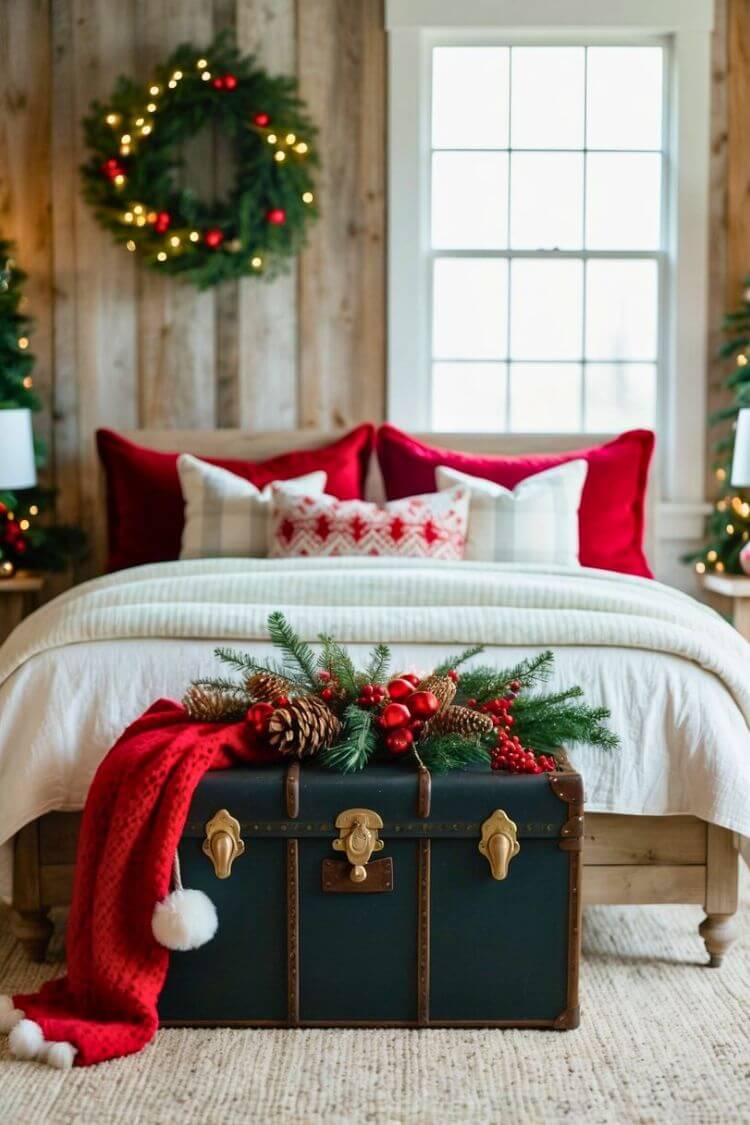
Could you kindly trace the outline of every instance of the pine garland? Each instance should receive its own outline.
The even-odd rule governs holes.
[[[351,659],[345,649],[330,636],[321,634],[319,638],[322,647],[322,651],[318,663],[319,667],[328,671],[344,692],[349,696],[353,697],[357,695],[361,679],[358,675]]]
[[[319,686],[318,663],[310,645],[301,640],[280,611],[275,611],[269,615],[268,622],[269,637],[274,645],[281,651],[284,674],[294,681],[305,684],[309,690],[315,690]]]
[[[386,644],[379,643],[373,648],[365,674],[366,680],[371,683],[379,682],[387,678],[390,666],[391,658],[390,648]]]
[[[455,734],[441,734],[433,737],[420,744],[418,752],[422,762],[432,773],[440,774],[456,770],[462,770],[473,765],[489,765],[490,761],[489,745],[492,739],[486,740],[478,737],[468,738]]]
[[[536,656],[525,659],[509,669],[499,670],[490,666],[479,666],[462,673],[455,702],[464,704],[471,698],[480,704],[507,692],[509,684],[517,681],[525,692],[548,680],[552,672],[554,657],[552,651],[545,651]]]
[[[475,645],[467,648],[460,653],[448,657],[443,661],[437,665],[432,674],[439,677],[445,676],[450,671],[454,671],[477,655],[481,654],[484,650],[484,645]]]
[[[333,746],[324,751],[321,757],[323,764],[333,769],[346,773],[362,770],[368,765],[377,750],[378,742],[372,713],[351,704],[345,710],[343,718],[343,728],[340,740]]]

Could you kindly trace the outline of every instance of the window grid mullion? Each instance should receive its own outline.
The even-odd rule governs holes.
[[[586,45],[584,53],[583,98],[583,138],[584,146],[582,192],[582,226],[581,235],[583,247],[587,246],[587,195],[588,161],[587,147],[588,139],[587,133],[588,121],[588,59],[589,49]],[[584,259],[581,264],[582,274],[581,356],[585,359],[581,366],[580,409],[580,429],[585,432],[586,422],[587,390],[588,372],[585,362],[586,352],[586,328],[588,269],[587,263]]]
[[[512,259],[510,255],[511,243],[511,224],[512,158],[511,146],[512,142],[512,109],[513,87],[513,66],[514,50],[512,46],[509,50],[508,77],[508,179],[506,229],[506,243],[509,256],[507,261],[506,276],[506,324],[505,405],[506,431],[512,431],[511,357],[512,351],[511,340],[512,326]]]

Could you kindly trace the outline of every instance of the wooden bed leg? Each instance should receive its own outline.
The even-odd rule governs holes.
[[[13,911],[11,922],[12,932],[24,949],[30,959],[35,962],[41,962],[45,960],[48,946],[54,929],[53,924],[49,918],[47,909],[40,909],[35,911],[19,910]]]
[[[707,916],[698,928],[709,955],[708,967],[719,968],[736,935],[736,924],[734,918],[738,903],[738,890],[739,854],[736,836],[730,830],[707,823],[706,879],[705,911]]]

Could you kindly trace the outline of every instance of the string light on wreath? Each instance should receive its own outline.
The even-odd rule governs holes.
[[[107,105],[95,104],[84,125],[91,158],[82,170],[86,197],[96,210],[97,218],[131,254],[137,252],[143,263],[206,288],[226,279],[255,274],[271,277],[303,246],[310,224],[317,216],[312,175],[318,161],[314,146],[315,129],[299,100],[294,80],[270,75],[238,52],[228,38],[220,37],[202,51],[185,45],[177,49],[144,86],[122,78]],[[227,133],[234,148],[235,184],[222,200],[201,200],[189,185],[179,186],[172,177],[185,143],[206,124]]]

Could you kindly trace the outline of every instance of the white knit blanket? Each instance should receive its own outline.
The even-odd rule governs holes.
[[[267,639],[266,619],[271,610],[283,609],[304,639],[313,640],[324,630],[344,642],[425,642],[462,645],[585,646],[642,649],[684,658],[719,676],[750,725],[750,646],[714,612],[683,593],[651,581],[582,568],[526,567],[522,572],[507,564],[429,562],[420,560],[340,558],[336,559],[254,560],[229,559],[171,563],[129,570],[74,588],[27,619],[0,650],[0,685],[34,655],[64,646],[97,640],[151,638],[224,638],[235,642]]]

